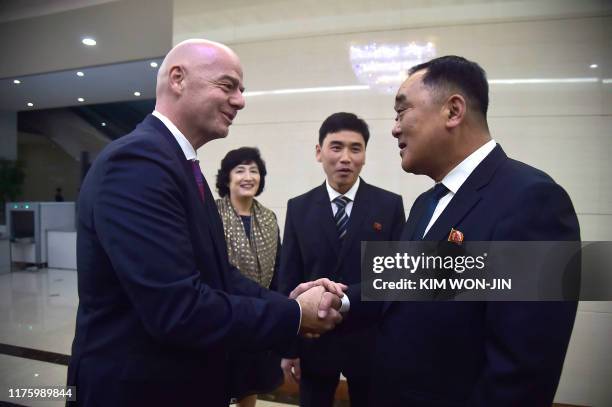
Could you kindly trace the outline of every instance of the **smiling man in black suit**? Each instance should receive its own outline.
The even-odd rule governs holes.
[[[568,194],[545,173],[506,156],[500,145],[491,138],[487,122],[488,84],[484,70],[478,64],[458,56],[444,56],[412,68],[407,79],[400,87],[395,98],[396,122],[392,132],[400,149],[402,168],[407,172],[426,175],[436,182],[435,186],[418,197],[411,209],[401,239],[407,241],[423,240],[441,242],[457,237],[449,234],[453,229],[461,232],[465,241],[580,241],[577,217]],[[359,302],[360,290],[351,286],[348,295],[351,305],[346,324],[364,324],[368,318],[378,332],[371,406],[382,407],[468,407],[551,407],[576,314],[576,301],[522,302],[402,302],[370,303]]]
[[[242,67],[236,54],[225,45],[205,40],[188,40],[179,44],[168,53],[158,72],[156,109],[129,134],[111,143],[100,153],[84,180],[79,199],[77,254],[79,304],[71,359],[68,371],[68,384],[77,387],[76,406],[227,406],[230,397],[228,359],[231,352],[268,349],[289,343],[299,334],[318,334],[331,328],[342,319],[335,309],[324,319],[318,317],[318,304],[326,299],[340,308],[340,300],[329,295],[322,286],[314,287],[293,300],[262,288],[255,282],[242,276],[228,261],[223,228],[213,197],[196,159],[196,150],[211,140],[226,137],[235,115],[245,106]],[[337,287],[328,281],[325,288],[334,291]]]
[[[331,115],[322,124],[319,131],[319,142],[316,146],[316,158],[322,165],[327,178],[324,183],[304,194],[288,201],[278,286],[286,294],[300,283],[323,277],[347,284],[355,284],[360,282],[360,253],[361,241],[398,240],[405,220],[403,204],[400,196],[368,184],[358,177],[366,159],[366,148],[369,138],[369,130],[366,122],[351,113],[340,112]],[[347,379],[352,407],[367,404],[375,333],[368,329],[347,333],[339,329],[318,339],[300,341],[299,347],[281,363],[287,377],[300,379],[300,405],[304,407],[331,407],[341,372]]]

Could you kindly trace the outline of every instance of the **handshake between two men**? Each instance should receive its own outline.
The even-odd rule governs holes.
[[[317,280],[303,283],[299,285],[289,294],[289,298],[296,300],[300,306],[301,310],[300,335],[309,338],[316,338],[326,332],[331,330],[342,321],[342,316],[340,313],[344,292],[348,287],[343,284],[334,282],[326,278],[322,278]]]

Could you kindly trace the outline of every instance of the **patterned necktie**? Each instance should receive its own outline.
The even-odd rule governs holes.
[[[448,188],[442,183],[437,183],[434,187],[432,192],[429,198],[428,206],[426,211],[421,218],[418,226],[415,232],[415,237],[421,241],[424,237],[425,230],[431,219],[439,201],[443,197],[449,192]]]
[[[202,201],[204,201],[205,194],[204,181],[200,168],[199,163],[200,162],[196,159],[197,160],[191,160],[193,171],[194,177],[199,190]]]
[[[339,196],[332,201],[336,205],[337,209],[334,219],[337,228],[339,240],[342,240],[347,232],[349,218],[345,210],[347,205],[351,200],[344,196]]]

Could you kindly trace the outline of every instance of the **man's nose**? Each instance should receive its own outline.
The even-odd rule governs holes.
[[[399,121],[396,121],[393,127],[391,132],[393,137],[398,138],[401,134],[401,130],[399,125]]]
[[[245,99],[243,94],[239,91],[237,91],[230,99],[230,103],[236,110],[240,110],[244,108],[245,106]]]
[[[341,154],[340,161],[343,162],[350,162],[350,155],[348,149],[343,149]]]

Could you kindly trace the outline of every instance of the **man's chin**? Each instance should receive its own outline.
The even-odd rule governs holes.
[[[347,177],[339,177],[334,180],[336,185],[341,189],[350,189],[355,182],[356,182],[356,178],[354,179]]]
[[[410,173],[414,173],[414,169],[410,162],[408,161],[402,160],[401,162],[401,166],[404,171]]]
[[[226,130],[221,130],[217,132],[213,135],[212,139],[220,139],[225,138],[228,136],[229,132],[229,128],[224,129]]]

